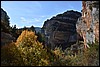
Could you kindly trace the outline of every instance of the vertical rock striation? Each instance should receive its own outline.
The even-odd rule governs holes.
[[[83,37],[84,41],[85,48],[90,47],[86,44],[88,43],[92,43],[91,44],[96,42],[94,41],[99,41],[99,1],[82,1],[82,17],[79,18],[77,24],[76,23],[77,31],[82,37]]]

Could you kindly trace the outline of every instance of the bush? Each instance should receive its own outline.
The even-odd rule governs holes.
[[[82,49],[83,52],[80,53],[79,51],[78,54],[73,54],[71,49],[70,51],[70,48],[68,48],[64,51],[60,48],[58,48],[58,47],[53,50],[52,50],[48,48],[44,48],[42,44],[38,41],[37,42],[37,37],[34,32],[26,30],[25,31],[24,30],[18,38],[16,42],[17,43],[12,43],[8,45],[3,46],[1,49],[1,66],[98,66],[99,64],[99,46],[97,42],[94,44],[90,45],[90,48],[83,51]]]
[[[95,44],[91,44],[89,49],[83,50],[85,49],[81,50],[84,52],[78,52],[78,54],[73,55],[72,51],[69,49],[69,48],[64,51],[63,52],[60,48],[56,48],[56,50],[54,50],[55,55],[58,57],[57,60],[52,62],[51,66],[99,66],[99,46],[97,42]]]
[[[37,41],[37,37],[34,32],[26,30],[25,31],[24,30],[18,38],[16,42],[17,43],[12,43],[8,45],[2,47],[1,52],[1,63],[2,61],[1,65],[4,66],[44,66],[48,65],[50,61],[48,61],[52,58],[48,55],[50,55],[44,47],[43,49],[43,45],[39,42]]]
[[[18,38],[16,44],[18,48],[21,52],[21,56],[23,57],[24,64],[27,65],[35,66],[48,65],[49,61],[48,59],[49,59],[47,52],[47,51],[44,47],[43,49],[43,45],[38,41],[37,42],[37,37],[34,32],[26,30],[25,31],[24,30]]]
[[[1,66],[17,66],[15,65],[19,66],[22,66],[23,65],[23,61],[21,55],[20,57],[20,52],[15,45],[15,43],[13,43],[6,45],[2,46],[1,51]]]

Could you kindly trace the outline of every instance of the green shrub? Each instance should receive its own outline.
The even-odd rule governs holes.
[[[52,64],[50,65],[55,66],[98,66],[99,64],[99,46],[97,42],[95,43],[90,45],[90,48],[85,50],[83,49],[82,51],[84,52],[80,52],[77,54],[73,55],[72,51],[69,49],[71,48],[69,48],[64,51],[63,52],[60,48],[56,48],[56,50],[54,50],[55,55],[59,58],[57,58],[57,61],[52,62]]]

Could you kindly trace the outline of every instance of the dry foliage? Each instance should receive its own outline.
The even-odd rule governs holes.
[[[34,32],[26,30],[24,31],[23,31],[21,35],[18,38],[16,42],[17,43],[12,43],[8,45],[3,46],[1,49],[1,66],[98,66],[99,64],[99,47],[98,43],[92,44],[90,47],[90,48],[83,52],[77,54],[77,55],[75,54],[73,55],[72,51],[69,49],[64,50],[66,51],[61,51],[63,50],[59,48],[55,48],[55,50],[51,50],[48,48],[44,48],[42,44],[38,41],[37,42],[37,37]]]

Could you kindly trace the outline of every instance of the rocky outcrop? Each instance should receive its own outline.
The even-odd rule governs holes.
[[[71,10],[69,11],[62,13],[64,14],[59,14],[55,17],[53,17],[49,20],[45,21],[45,22],[43,26],[42,31],[44,33],[45,39],[45,45],[53,49],[54,48],[57,46],[60,46],[64,49],[69,46],[70,46],[70,44],[74,43],[78,40],[77,39],[76,24],[77,20],[81,15],[81,13],[76,11]]]
[[[6,12],[1,8],[1,31],[4,32],[10,33],[8,32],[10,32],[9,29],[10,31],[10,26],[9,19],[10,19]]]
[[[1,46],[9,44],[14,41],[15,41],[15,38],[10,34],[3,32],[1,32]]]
[[[96,42],[94,41],[99,41],[99,1],[82,1],[82,17],[79,18],[76,26],[77,28],[77,32],[83,37],[84,41],[85,48],[90,46],[87,45],[87,43],[91,43],[91,44]]]
[[[10,43],[16,39],[13,37],[12,36],[10,33],[9,35],[10,31],[9,18],[9,17],[5,11],[1,8],[1,45],[9,44]]]

